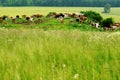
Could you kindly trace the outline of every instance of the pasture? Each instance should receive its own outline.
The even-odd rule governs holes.
[[[55,19],[43,18],[41,19],[49,22],[47,22],[39,24],[35,24],[31,23],[30,25],[26,24],[12,24],[8,21],[11,24],[8,24],[5,28],[1,23],[0,28],[0,80],[120,80],[120,46],[120,32],[101,32],[97,29],[92,27],[87,24],[72,24],[74,25],[69,24],[69,23],[68,19],[65,19],[65,24],[61,24],[59,20]],[[104,18],[111,17],[117,22],[120,22],[120,13],[119,15],[120,8],[112,8],[110,14],[105,14],[101,13],[103,10],[103,8],[83,7],[0,7],[0,16],[6,15],[15,17],[14,16],[18,15],[22,16],[23,14],[30,15],[37,14],[41,14],[46,16],[49,12],[66,13],[80,12],[81,11],[92,10],[100,13]],[[77,29],[76,26],[80,26]]]
[[[61,30],[55,31],[57,30],[52,30],[44,31],[40,29],[0,29],[0,80],[69,80],[119,80],[120,78],[120,48],[120,33],[118,32],[110,33],[112,32],[82,32],[78,30],[71,30],[73,31],[65,30]]]
[[[0,7],[0,16],[6,15],[9,16],[23,15],[24,14],[29,15],[38,14],[39,13],[43,15],[46,15],[50,12],[66,13],[70,13],[83,11],[87,11],[91,10],[99,13],[105,18],[109,17],[113,17],[113,18],[116,22],[120,22],[120,8],[113,8],[115,7],[111,8],[111,13],[110,14],[106,14],[102,13],[103,11],[103,7],[98,7],[100,8],[96,7]]]

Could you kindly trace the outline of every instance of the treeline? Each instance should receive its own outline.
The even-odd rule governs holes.
[[[0,6],[73,6],[88,7],[102,7],[107,3],[111,4],[112,7],[120,7],[120,0],[0,0]]]

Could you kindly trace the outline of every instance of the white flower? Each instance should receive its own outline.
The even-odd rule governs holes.
[[[63,68],[67,67],[65,66],[67,65],[63,64]]]
[[[74,79],[78,79],[79,78],[79,74],[78,73],[74,75]]]
[[[12,39],[8,39],[8,42],[12,42],[13,40]]]

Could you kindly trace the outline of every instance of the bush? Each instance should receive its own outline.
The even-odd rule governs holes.
[[[81,13],[82,13],[89,19],[96,22],[101,22],[103,18],[102,17],[100,14],[93,11],[84,11],[86,12],[82,11]]]
[[[110,4],[106,4],[104,7],[104,13],[110,13],[111,4],[110,6]]]
[[[110,27],[114,22],[112,18],[107,18],[103,20],[101,24],[102,24],[103,27]]]
[[[46,17],[49,17],[51,15],[55,15],[57,13],[55,12],[49,12]]]

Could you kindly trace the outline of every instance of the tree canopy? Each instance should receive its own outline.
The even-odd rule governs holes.
[[[102,7],[107,3],[111,4],[111,6],[116,7],[120,7],[120,0],[0,0],[0,5],[3,6],[82,6],[80,7],[84,6],[89,7],[89,6],[94,7]]]

